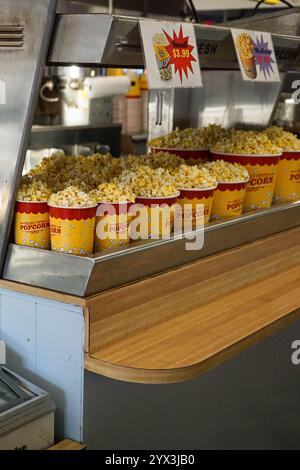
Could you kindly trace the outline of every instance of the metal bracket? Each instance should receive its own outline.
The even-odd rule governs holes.
[[[4,341],[0,340],[0,366],[6,364],[6,347]]]
[[[0,152],[0,270],[2,271],[14,212],[15,198],[23,166],[37,102],[56,12],[56,0],[21,0],[1,0],[1,16],[0,41],[4,41],[0,51],[0,79],[1,83],[0,110],[0,138],[2,142]]]

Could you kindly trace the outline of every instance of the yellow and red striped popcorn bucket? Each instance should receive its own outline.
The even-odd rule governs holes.
[[[132,218],[129,211],[133,203],[125,202],[115,203],[103,202],[98,205],[96,216],[96,225],[95,238],[94,251],[97,252],[108,249],[115,248],[126,245],[130,242],[129,225]]]
[[[300,151],[284,151],[280,159],[278,169],[277,179],[275,188],[274,201],[278,203],[291,202],[296,201],[300,199]]]
[[[147,233],[149,238],[154,238],[168,237],[170,233],[172,233],[174,228],[175,206],[179,193],[177,193],[172,196],[162,197],[150,197],[136,196],[135,210],[140,208],[142,218],[144,213],[147,220],[142,220],[145,229],[141,231]],[[145,212],[142,211],[145,207]]]
[[[46,201],[42,202],[36,202],[16,201],[15,212],[14,235],[16,244],[26,246],[42,249],[50,249],[50,228],[48,206]]]
[[[86,207],[73,207],[65,208],[56,206],[52,204],[48,204],[49,209],[50,223],[51,251],[81,256],[86,256],[93,253],[93,248],[95,228],[96,211],[97,205]]]
[[[194,229],[204,224],[205,225],[209,222],[211,214],[214,196],[217,186],[210,188],[184,189],[180,189],[180,193],[178,197],[177,201],[180,205],[182,209],[182,217],[185,219],[192,219],[192,228]]]
[[[246,193],[244,201],[244,211],[246,212],[270,208],[272,204],[275,188],[278,166],[281,154],[275,155],[250,155],[232,154],[217,152],[212,152],[212,158],[215,160],[222,160],[233,163],[238,163],[244,166],[248,171],[250,178],[246,188]]]
[[[216,190],[214,196],[211,216],[212,220],[226,219],[240,216],[242,214],[246,192],[246,188],[248,181],[242,182],[227,182],[219,182]]]

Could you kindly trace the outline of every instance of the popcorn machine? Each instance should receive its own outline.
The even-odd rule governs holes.
[[[300,222],[300,205],[296,203],[273,207],[269,210],[244,215],[234,220],[209,225],[205,230],[205,247],[199,251],[185,251],[185,239],[177,239],[137,242],[108,253],[81,258],[16,245],[10,237],[16,193],[22,171],[43,72],[45,65],[78,65],[82,67],[144,67],[139,27],[137,18],[94,13],[64,13],[63,8],[56,13],[57,3],[53,0],[23,0],[21,7],[17,1],[2,0],[0,59],[3,65],[0,79],[1,133],[2,138],[0,184],[1,207],[0,246],[2,277],[7,280],[15,281],[84,297],[159,273],[231,248],[298,226]],[[175,126],[189,126],[200,127],[212,122],[226,126],[239,125],[256,128],[265,126],[272,121],[281,90],[280,84],[242,82],[229,26],[207,26],[194,24],[203,77],[203,88],[151,90],[149,94],[148,139],[170,132]],[[258,17],[237,22],[238,27],[267,31],[271,32],[281,74],[298,68],[300,64],[297,23],[300,13],[297,8],[291,12],[277,13],[267,19]]]

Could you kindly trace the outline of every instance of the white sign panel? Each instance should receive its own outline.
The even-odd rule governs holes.
[[[238,29],[232,29],[231,31],[243,79],[247,81],[260,82],[280,82],[280,77],[273,44],[272,38],[270,33]]]
[[[162,88],[193,87],[202,87],[202,79],[193,24],[140,20],[140,27],[143,44],[145,61],[148,73],[149,87],[153,89]]]

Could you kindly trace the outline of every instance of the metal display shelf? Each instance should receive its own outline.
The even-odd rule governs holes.
[[[182,237],[168,240],[135,242],[127,248],[116,251],[84,258],[9,244],[3,275],[4,279],[84,297],[89,296],[172,269],[185,264],[262,238],[300,225],[300,201],[289,205],[275,206],[268,210],[243,215],[239,218],[223,222],[211,224],[205,228],[204,237],[204,247],[199,251],[186,250],[186,239]]]
[[[205,229],[205,247],[199,251],[186,251],[185,246],[186,240],[178,239],[135,243],[119,251],[86,258],[60,254],[9,244],[17,191],[30,138],[31,130],[45,65],[75,65],[99,67],[116,66],[132,67],[144,65],[138,19],[134,18],[92,13],[57,14],[57,0],[0,0],[1,12],[0,30],[4,32],[0,38],[1,93],[0,100],[3,111],[0,115],[0,133],[2,145],[0,151],[0,269],[4,279],[84,297],[156,274],[196,260],[300,225],[300,203],[273,208],[267,211],[245,215],[238,219],[211,225]],[[195,25],[195,33],[203,71],[204,87],[189,95],[186,91],[177,98],[173,90],[157,90],[149,92],[149,136],[160,135],[171,130],[174,124],[192,116],[196,125],[204,125],[203,115],[214,122],[229,126],[240,123],[266,125],[270,120],[280,92],[280,83],[271,84],[243,82],[240,76],[230,27]],[[280,71],[295,70],[300,66],[299,48],[300,44],[299,30],[300,9],[294,9],[288,12],[281,12],[279,19],[271,15],[264,15],[263,30],[271,32],[275,47]],[[238,25],[250,29],[260,29],[260,24],[247,19]],[[16,42],[12,31],[19,30],[20,36]],[[32,140],[38,136],[33,133]]]
[[[75,14],[57,15],[51,44],[47,60],[49,65],[62,64],[69,64],[109,66],[128,67],[144,67],[144,63],[139,29],[138,18],[119,16],[112,16],[94,13],[81,15]],[[280,71],[287,71],[292,67],[299,66],[299,52],[300,40],[299,36],[300,8],[296,8],[291,11],[263,15],[263,19],[257,19],[247,18],[232,25],[238,27],[271,32]],[[195,25],[195,32],[202,68],[209,68],[238,69],[238,63],[231,35],[231,22],[228,26],[219,26]]]

